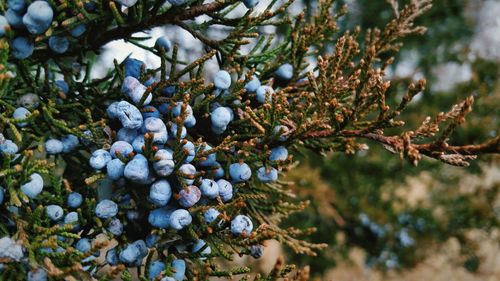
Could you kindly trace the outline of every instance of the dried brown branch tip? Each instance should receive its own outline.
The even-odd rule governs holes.
[[[248,274],[250,267],[223,267],[220,259],[232,260],[235,255],[261,257],[266,239],[276,239],[300,254],[314,255],[327,246],[302,240],[316,229],[282,228],[282,222],[293,213],[303,211],[309,203],[300,201],[280,176],[295,165],[294,155],[304,148],[321,153],[329,151],[352,153],[369,148],[361,140],[375,141],[416,165],[423,155],[454,165],[465,166],[480,153],[499,153],[499,138],[477,145],[454,146],[449,144],[449,137],[471,111],[473,99],[469,98],[433,118],[427,117],[418,129],[385,136],[384,130],[405,126],[400,116],[414,96],[425,88],[425,80],[410,85],[398,105],[387,102],[390,82],[386,80],[386,69],[393,61],[390,55],[399,50],[402,37],[423,33],[426,28],[414,25],[414,20],[432,6],[429,0],[414,0],[400,9],[396,0],[390,1],[395,17],[382,29],[340,31],[336,21],[346,13],[346,7],[334,10],[334,0],[319,0],[314,9],[294,16],[287,11],[293,0],[265,3],[254,0],[186,1],[182,0],[48,1],[0,0],[5,16],[0,16],[0,142],[2,168],[0,177],[0,280],[113,280],[206,280],[211,276],[231,276]],[[97,77],[94,67],[102,46],[118,38],[138,47],[157,59],[159,67],[152,67],[131,55],[121,62],[115,60],[111,70]],[[190,35],[203,51],[195,55],[187,45],[172,43],[167,36],[158,38],[153,46],[148,45],[148,38],[135,33],[163,25]],[[296,270],[279,260],[269,276],[257,276],[255,280],[274,280],[288,276],[294,280],[308,280],[308,269]],[[286,31],[276,36],[260,32],[260,26],[277,26]],[[223,35],[211,39],[217,31]]]

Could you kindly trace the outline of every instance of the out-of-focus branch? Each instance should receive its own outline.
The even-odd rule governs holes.
[[[457,166],[467,166],[469,165],[468,161],[475,159],[478,154],[496,154],[500,153],[500,136],[483,143],[475,145],[453,146],[449,145],[446,143],[439,144],[435,142],[424,144],[409,143],[406,138],[399,136],[386,136],[374,133],[364,133],[360,130],[346,130],[341,132],[337,135],[346,137],[363,138],[368,139],[382,144],[390,150],[394,152],[398,152],[404,156],[405,153],[411,162],[416,165],[420,159],[420,154],[445,162],[445,163]]]
[[[194,6],[187,9],[181,9],[173,8],[162,14],[134,25],[120,27],[120,26],[110,30],[102,34],[89,42],[91,49],[96,49],[111,41],[127,37],[133,34],[133,33],[149,29],[155,27],[191,19],[193,19],[199,16],[213,13],[219,11],[236,1],[232,0],[230,1],[216,1],[206,4]]]

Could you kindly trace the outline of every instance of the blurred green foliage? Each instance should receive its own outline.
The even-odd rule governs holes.
[[[370,149],[366,152],[349,155],[334,153],[324,158],[307,151],[301,161],[308,162],[312,168],[320,170],[322,180],[329,184],[333,198],[325,199],[342,219],[336,220],[326,214],[320,199],[328,195],[319,190],[316,179],[304,179],[304,171],[292,172],[290,177],[299,181],[297,188],[313,202],[306,212],[298,214],[289,220],[289,224],[302,227],[317,227],[318,231],[310,238],[316,242],[324,242],[331,245],[317,257],[309,257],[288,253],[289,258],[300,265],[310,264],[312,273],[319,275],[336,264],[339,258],[345,258],[352,247],[362,247],[367,253],[366,265],[384,269],[411,267],[424,258],[433,248],[453,236],[461,242],[464,267],[471,272],[477,270],[481,262],[465,235],[468,230],[475,229],[491,230],[499,225],[495,205],[500,185],[496,184],[475,189],[470,192],[458,192],[458,186],[465,177],[474,174],[481,178],[485,167],[499,164],[499,159],[492,156],[483,156],[467,168],[450,167],[432,160],[420,162],[418,167],[414,167],[376,144],[368,142]],[[406,38],[402,51],[395,59],[394,67],[407,58],[409,51],[417,52],[419,59],[415,66],[430,83],[439,83],[440,73],[435,71],[438,64],[449,62],[471,63],[472,80],[458,84],[451,92],[435,92],[428,87],[406,112],[406,129],[416,128],[423,120],[422,112],[428,113],[431,118],[436,114],[472,94],[476,100],[473,113],[469,115],[465,126],[454,133],[452,137],[454,144],[478,143],[499,133],[500,99],[500,64],[479,59],[470,62],[467,54],[470,41],[474,31],[474,23],[466,14],[472,12],[468,0],[435,0],[433,9],[419,19],[419,23],[429,28],[425,36],[414,36]],[[392,17],[392,11],[386,1],[358,0],[349,2],[350,12],[340,24],[346,29],[359,25],[363,30],[375,26],[381,27]],[[422,181],[428,191],[426,204],[411,205],[397,194],[402,190],[408,191],[408,177],[419,177],[430,172],[431,181]],[[393,80],[387,104],[395,105],[411,81],[411,77]]]

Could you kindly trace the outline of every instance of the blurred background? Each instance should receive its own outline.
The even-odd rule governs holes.
[[[305,227],[317,227],[318,231],[311,237],[314,242],[328,243],[329,247],[316,257],[296,255],[283,248],[287,262],[310,266],[311,276],[323,280],[500,280],[499,220],[500,216],[500,156],[482,156],[467,168],[450,167],[427,158],[420,162],[418,167],[414,167],[376,144],[368,142],[369,151],[352,155],[332,153],[323,158],[305,151],[301,166],[289,172],[288,179],[298,182],[294,190],[312,202],[307,211],[291,218],[288,223]],[[415,128],[427,115],[431,117],[470,95],[475,96],[474,110],[463,127],[451,137],[453,144],[478,143],[499,133],[500,99],[500,0],[434,0],[434,7],[418,21],[429,29],[424,36],[406,38],[402,49],[388,75],[392,82],[390,97],[399,99],[409,83],[424,77],[428,80],[427,90],[418,96],[402,119],[408,122],[405,128]],[[342,20],[342,28],[350,29],[358,25],[364,29],[376,26],[381,27],[393,16],[389,5],[383,0],[350,0],[343,2],[349,6],[349,14]],[[313,5],[312,1],[304,1],[304,5]]]
[[[263,272],[269,272],[278,256],[283,255],[286,262],[310,267],[311,277],[320,280],[500,280],[500,195],[500,156],[482,156],[467,168],[453,167],[424,158],[416,168],[374,143],[368,143],[370,150],[351,155],[333,152],[324,157],[305,150],[297,160],[302,163],[287,174],[287,180],[297,182],[293,188],[301,199],[311,200],[311,204],[305,211],[290,218],[284,225],[300,227],[316,227],[318,231],[309,238],[312,242],[329,244],[328,248],[313,257],[295,254],[275,241],[269,241],[263,258],[259,260],[248,258],[240,263],[252,263]],[[467,123],[452,135],[452,144],[479,143],[499,133],[500,101],[500,0],[434,0],[433,9],[418,20],[419,24],[429,27],[425,35],[406,38],[402,49],[386,77],[392,80],[389,97],[394,102],[399,101],[409,83],[425,77],[428,83],[427,90],[417,96],[402,118],[407,122],[406,129],[414,128],[428,116],[433,116],[470,95],[475,97],[474,112],[468,116]],[[350,13],[339,22],[342,29],[382,27],[394,16],[386,0],[338,0],[336,6],[347,5]],[[114,58],[120,61],[132,53],[132,57],[145,60],[149,67],[157,67],[160,61],[141,50],[119,40],[109,44],[103,53],[101,67],[95,69],[94,76],[102,76],[111,65]],[[181,59],[194,60],[204,51],[203,46],[187,33],[174,27],[156,28],[149,33],[152,46],[157,37],[166,34],[174,42],[182,46]],[[290,8],[290,14],[297,14],[307,6],[315,6],[315,0],[298,0]],[[261,32],[279,34],[286,31],[273,27],[263,27]],[[224,30],[207,30],[211,37],[225,36]],[[264,7],[268,1],[261,1],[258,7]],[[214,59],[213,70],[218,69]]]

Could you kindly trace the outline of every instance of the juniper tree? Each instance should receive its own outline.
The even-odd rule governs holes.
[[[424,118],[418,127],[391,135],[392,128],[405,126],[400,116],[412,98],[425,88],[425,80],[409,85],[407,92],[397,104],[386,103],[390,82],[385,79],[385,72],[405,36],[424,33],[425,28],[414,24],[414,20],[430,8],[430,0],[414,0],[400,8],[393,0],[394,17],[383,29],[340,31],[337,22],[346,12],[345,7],[336,7],[333,0],[324,0],[295,16],[286,11],[293,1],[262,3],[255,1],[67,1],[55,2],[11,0],[2,2],[1,79],[2,170],[0,174],[2,189],[1,277],[6,280],[85,279],[205,280],[211,276],[237,276],[245,280],[249,267],[222,268],[221,259],[231,260],[235,254],[261,256],[265,240],[276,239],[300,254],[313,255],[326,246],[304,240],[314,229],[282,228],[280,222],[291,214],[303,210],[308,202],[297,201],[287,182],[280,180],[279,175],[295,166],[294,156],[302,149],[350,153],[367,148],[365,141],[378,143],[415,165],[425,156],[453,165],[465,166],[480,153],[498,153],[498,137],[482,144],[453,146],[447,139],[471,111],[474,99],[470,97],[432,118]],[[161,66],[153,69],[132,55],[123,61],[114,61],[114,67],[103,77],[93,77],[92,70],[99,62],[97,55],[106,44],[120,38],[160,58]],[[203,45],[205,52],[193,60],[180,59],[179,54],[185,47],[162,37],[152,46],[144,43],[147,38],[136,33],[166,24],[187,32]],[[257,276],[255,280],[270,280],[289,275],[293,268],[279,262],[269,276]],[[283,36],[262,33],[260,27],[277,26],[286,31]],[[219,67],[214,74],[208,76],[207,64],[214,59]],[[225,37],[212,39],[210,32],[221,27]],[[306,279],[308,273],[300,270],[293,278]]]

